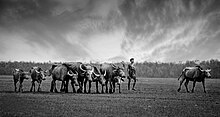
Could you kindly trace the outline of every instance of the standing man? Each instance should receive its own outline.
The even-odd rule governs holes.
[[[128,81],[128,90],[130,90],[130,84],[132,78],[134,81],[132,90],[137,90],[135,89],[136,79],[136,70],[134,64],[134,58],[131,58],[130,60],[130,64],[129,64],[127,69],[128,73],[128,77],[127,75]]]

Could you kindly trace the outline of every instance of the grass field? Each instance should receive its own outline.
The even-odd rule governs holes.
[[[203,93],[202,83],[196,83],[195,93],[186,93],[185,87],[183,85],[181,90],[178,94],[177,90],[179,83],[177,79],[171,78],[164,79],[160,78],[143,78],[138,80],[136,89],[138,91],[127,91],[127,79],[122,85],[122,92],[120,95],[117,90],[117,92],[113,94],[95,94],[95,89],[96,88],[92,87],[92,94],[77,94],[71,93],[72,89],[69,87],[69,93],[49,93],[51,79],[49,78],[42,83],[42,92],[38,93],[33,93],[29,92],[31,79],[25,81],[23,85],[24,93],[15,93],[14,90],[13,81],[11,76],[0,76],[0,116],[69,116],[136,116],[188,116],[201,116],[208,117],[212,116],[215,117],[220,116],[220,80],[216,79],[206,79],[206,87],[207,93]],[[189,82],[189,88],[191,89],[193,83]],[[58,83],[58,90],[60,87],[60,83]],[[93,86],[96,84],[94,82]]]

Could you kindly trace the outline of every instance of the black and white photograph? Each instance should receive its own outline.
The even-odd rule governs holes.
[[[220,117],[220,0],[0,0],[0,117],[69,117],[170,117]]]

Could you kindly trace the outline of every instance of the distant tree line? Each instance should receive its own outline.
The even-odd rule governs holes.
[[[187,61],[183,63],[184,62],[174,63],[168,63],[154,62],[150,62],[136,63],[137,73],[138,76],[141,77],[161,78],[175,78],[179,77],[179,76],[184,68],[187,67],[192,67],[198,65],[196,61],[198,60],[194,61]],[[220,78],[220,61],[216,59],[212,59],[208,61],[201,61],[199,65],[204,69],[208,69],[208,68],[212,69],[211,74],[213,79],[214,78]]]
[[[159,78],[177,78],[180,74],[184,67],[194,66],[198,65],[196,63],[196,61],[188,61],[184,62],[180,62],[176,63],[170,62],[172,63],[153,62],[145,62],[137,63],[135,64],[137,71],[137,76],[140,77]],[[54,64],[58,64],[60,63],[43,62],[45,63],[27,62],[16,62],[18,61],[10,62],[6,62],[2,61],[1,63],[0,61],[0,75],[11,75],[14,68],[19,68],[24,70],[25,71],[29,71],[31,67],[35,66],[39,66],[40,67],[44,70],[50,69],[51,65]],[[212,78],[220,78],[220,61],[216,59],[210,59],[212,60],[205,61],[201,61],[199,65],[204,69],[211,68],[212,70],[211,72]]]

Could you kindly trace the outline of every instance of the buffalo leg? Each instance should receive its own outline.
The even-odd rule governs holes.
[[[17,82],[18,81],[14,80],[14,87],[16,89],[14,89],[16,93],[17,89],[17,85],[16,87]]]
[[[205,86],[205,81],[203,79],[202,83],[204,91],[204,93],[206,93]]]
[[[89,81],[89,88],[88,93],[91,93],[91,87],[92,81]]]
[[[23,91],[22,87],[23,79],[20,79],[19,92],[22,92]]]
[[[98,81],[96,81],[96,93],[100,93],[98,87]]]
[[[62,81],[61,84],[60,92],[66,91],[65,90],[65,81]]]
[[[41,81],[39,81],[38,88],[38,92],[42,91],[41,90],[41,86],[40,88],[41,84]]]
[[[79,88],[77,89],[77,93],[82,93],[82,86],[80,85],[82,85],[79,81]]]
[[[74,85],[74,82],[72,80],[71,82],[73,93],[77,93],[76,92]]]
[[[53,92],[54,90],[54,80],[52,80],[51,83],[51,87],[50,92]]]
[[[19,87],[19,92],[21,92],[22,84],[20,82]]]
[[[102,84],[102,89],[101,93],[104,93],[104,86]],[[106,86],[106,85],[105,84],[105,86]]]
[[[66,80],[65,89],[65,93],[68,93],[68,91],[69,79]],[[71,81],[71,83],[72,83],[72,82]]]
[[[186,88],[186,90],[189,94],[188,87],[189,80],[186,80],[184,84]]]
[[[185,78],[182,78],[181,82],[180,80],[180,84],[179,87],[177,91],[179,92],[181,89],[182,83],[184,82]]]
[[[108,93],[108,81],[105,82],[106,90],[105,92]]]
[[[116,88],[115,83],[116,82],[112,82],[112,93],[114,93]]]
[[[33,81],[32,79],[30,91],[31,93],[33,89]]]
[[[119,93],[121,93],[121,89],[120,84],[118,85],[119,89]]]
[[[55,93],[58,93],[58,91],[56,87],[56,81],[54,81],[54,89]]]
[[[84,93],[87,93],[86,88],[87,80],[85,80],[84,83]]]
[[[79,90],[78,88],[77,93],[82,93],[83,89],[83,81],[85,80],[78,80],[79,86]]]
[[[60,92],[63,92],[63,85],[64,85],[62,80],[61,83]]]
[[[112,83],[114,82],[110,81],[109,80],[109,85],[110,85],[109,89],[109,93],[113,93],[113,89],[112,91],[113,87],[113,84]]]
[[[195,86],[196,82],[194,79],[193,83],[193,87],[191,91],[193,94]]]

